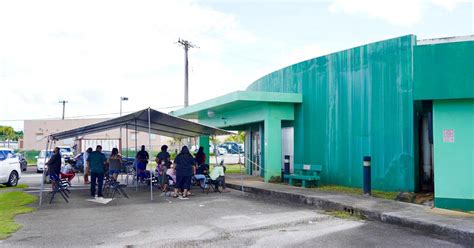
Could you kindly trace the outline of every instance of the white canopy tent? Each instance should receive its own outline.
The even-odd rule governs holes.
[[[86,135],[124,127],[127,129],[132,128],[137,131],[147,132],[149,137],[149,147],[151,147],[151,134],[153,134],[177,138],[189,137],[208,136],[225,135],[232,134],[224,130],[204,125],[166,114],[150,108],[148,108],[130,114],[105,121],[53,134],[47,137],[46,150],[49,150],[54,141],[71,138],[75,138]],[[39,205],[42,204],[44,185],[44,179],[46,170],[43,170],[43,176],[41,185]],[[152,173],[150,173],[150,197],[153,201],[153,196]],[[135,138],[135,143],[137,142]]]

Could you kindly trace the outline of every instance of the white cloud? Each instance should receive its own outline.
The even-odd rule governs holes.
[[[279,67],[284,67],[290,65],[310,59],[321,56],[326,55],[332,51],[318,45],[306,45],[289,50],[282,50],[278,59],[277,59]]]
[[[190,97],[191,102],[201,101],[209,98],[208,90],[221,84],[223,78],[236,78],[231,70],[219,65],[222,61],[221,52],[228,46],[255,42],[258,38],[252,33],[242,28],[235,16],[208,8],[192,1],[118,1],[114,0],[98,1],[87,0],[83,1],[12,1],[0,1],[0,84],[7,103],[0,113],[0,120],[61,116],[61,106],[57,100],[64,99],[69,101],[66,108],[66,116],[72,116],[116,112],[119,108],[119,96],[129,96],[130,100],[124,104],[124,111],[136,110],[150,106],[155,107],[175,106],[183,103],[182,91],[183,85],[183,50],[175,43],[179,37],[190,40],[201,47],[190,52],[190,65],[196,72],[191,74],[192,90]],[[246,85],[250,82],[240,82],[234,79],[235,87]]]
[[[353,15],[358,15],[362,14],[374,19],[381,19],[395,26],[411,26],[420,22],[423,16],[423,13],[427,5],[433,4],[447,10],[452,11],[462,1],[456,0],[430,0],[432,1],[422,0],[363,0],[355,1],[349,0],[335,0],[329,7],[329,11],[335,13],[345,13]]]

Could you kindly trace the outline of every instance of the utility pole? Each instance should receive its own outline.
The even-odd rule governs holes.
[[[63,120],[65,119],[65,104],[69,102],[65,100],[62,100],[58,102],[63,104],[62,121]]]
[[[119,145],[120,153],[124,152],[122,150],[123,145],[122,147],[122,127],[121,125],[119,131],[120,133],[119,138],[120,136],[120,141],[119,141],[120,143]],[[130,99],[127,97],[120,97],[120,118],[122,115],[122,103],[123,101],[127,101]],[[128,143],[127,146],[128,148]]]
[[[185,76],[184,95],[184,107],[187,107],[189,102],[188,99],[188,50],[191,48],[199,48],[190,42],[185,40],[179,39],[178,42],[184,49],[185,53]]]

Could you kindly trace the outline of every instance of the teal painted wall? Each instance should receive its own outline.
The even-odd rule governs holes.
[[[256,91],[269,91],[303,93],[303,103],[295,105],[295,163],[304,163],[319,164],[323,166],[322,179],[323,183],[360,187],[362,182],[362,158],[366,155],[372,155],[372,169],[373,187],[377,189],[411,191],[415,190],[415,181],[413,119],[413,47],[415,43],[415,36],[410,35],[366,45],[312,59],[281,69],[258,80],[246,89]]]
[[[209,136],[200,136],[199,139],[199,146],[202,146],[204,149],[204,153],[207,155],[205,161],[206,164],[209,164],[209,157],[210,151],[209,147],[210,145],[210,141]],[[214,152],[213,150],[212,152]]]
[[[434,164],[435,206],[439,207],[474,211],[474,106],[474,99],[461,99],[459,100],[437,100],[433,101],[433,127],[434,149]],[[454,142],[444,142],[443,130],[454,130]]]
[[[294,118],[294,105],[291,103],[261,103],[244,108],[232,111],[228,111],[215,113],[215,116],[211,118],[207,117],[200,118],[198,122],[208,125],[231,130],[235,130],[235,127],[244,130],[257,126],[259,127],[262,147],[261,148],[261,158],[260,165],[262,168],[260,171],[260,176],[264,177],[265,181],[269,181],[272,177],[281,176],[281,151],[282,147],[281,142],[281,129],[283,121],[292,121]],[[263,122],[263,129],[260,130],[260,125],[256,124]]]
[[[465,42],[459,42],[417,46],[414,47],[414,98],[418,100],[447,99],[474,98],[474,41],[467,41]]]

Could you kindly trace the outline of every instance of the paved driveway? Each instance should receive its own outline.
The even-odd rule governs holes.
[[[333,217],[325,213],[302,207],[259,200],[236,191],[225,194],[211,193],[207,195],[194,190],[195,196],[187,200],[174,199],[156,194],[153,203],[149,198],[149,192],[144,187],[138,190],[128,188],[131,199],[118,198],[105,205],[88,201],[88,191],[79,189],[74,190],[71,195],[71,202],[67,204],[57,198],[52,205],[45,204],[35,213],[17,216],[17,221],[25,225],[22,229],[6,240],[0,242],[0,247],[89,247],[93,246],[112,247],[140,246],[185,247],[189,246],[210,247],[314,247],[318,246],[331,247],[455,247],[460,245],[421,232],[370,221],[341,219]]]

